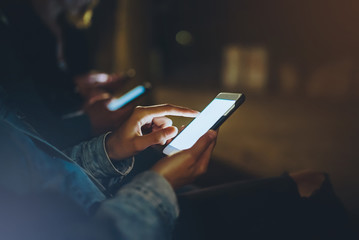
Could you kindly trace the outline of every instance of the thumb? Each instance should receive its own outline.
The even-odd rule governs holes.
[[[213,130],[210,130],[202,136],[189,150],[190,151],[191,151],[194,158],[198,159],[210,146],[216,138],[217,136],[217,132]]]
[[[167,140],[172,138],[176,136],[178,132],[177,128],[173,126],[169,126],[169,127],[150,133],[146,135],[136,137],[136,139],[135,139],[138,150],[142,150],[152,145],[160,144],[163,145],[165,144]]]

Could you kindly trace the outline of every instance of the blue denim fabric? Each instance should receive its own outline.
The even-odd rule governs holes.
[[[1,87],[0,89],[0,184],[5,188],[22,195],[45,191],[54,191],[68,196],[87,212],[97,203],[101,203],[96,216],[102,218],[111,219],[118,235],[126,239],[168,239],[175,219],[178,215],[178,207],[176,197],[170,185],[165,179],[154,172],[148,171],[141,174],[128,184],[121,188],[114,197],[107,199],[104,193],[112,184],[121,180],[131,169],[133,165],[133,159],[129,159],[113,164],[108,157],[104,147],[105,135],[101,136],[90,141],[82,143],[67,151],[67,155],[54,147],[37,135],[36,131],[29,126],[13,113],[7,109],[1,97]]]
[[[134,159],[133,157],[120,161],[112,162],[109,158],[105,150],[105,140],[108,133],[97,138],[95,138],[87,142],[80,143],[72,148],[65,151],[71,159],[72,159],[78,164],[85,169],[93,176],[104,186],[108,189],[115,185],[119,182],[132,170],[134,163]]]
[[[118,239],[157,239],[155,240],[171,239],[171,234],[174,227],[174,220],[178,217],[179,211],[177,204],[177,198],[168,182],[156,173],[152,171],[147,171],[138,175],[128,184],[121,188],[114,198],[104,202],[100,207],[97,213],[97,217],[106,219],[113,224],[116,229],[122,229],[122,231],[118,231]],[[129,230],[124,231],[125,228]]]

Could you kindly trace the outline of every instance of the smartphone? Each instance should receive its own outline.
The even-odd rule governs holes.
[[[163,149],[163,153],[167,155],[171,155],[182,150],[188,149],[193,146],[198,139],[210,129],[216,130],[245,100],[245,96],[240,93],[219,93],[215,98],[185,129],[172,140],[170,144]]]
[[[115,111],[121,108],[126,105],[135,100],[146,93],[151,89],[151,84],[147,82],[140,85],[139,85],[134,88],[123,95],[121,97],[112,99],[108,104],[107,107],[110,111]]]

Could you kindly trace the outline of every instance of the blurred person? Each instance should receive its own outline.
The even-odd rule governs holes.
[[[347,224],[345,213],[332,190],[328,179],[321,172],[307,172],[281,176],[276,178],[234,183],[186,192],[178,195],[178,200],[174,190],[191,182],[199,175],[205,172],[215,143],[216,133],[211,131],[201,138],[192,148],[169,157],[164,157],[148,169],[137,175],[125,185],[119,188],[118,184],[131,172],[135,160],[132,156],[154,144],[164,144],[178,133],[166,115],[176,115],[190,117],[195,117],[197,112],[189,109],[167,105],[137,108],[127,121],[118,129],[112,133],[107,133],[62,152],[38,135],[35,129],[27,124],[11,102],[11,97],[0,86],[0,208],[2,212],[0,219],[1,238],[10,239],[79,239],[170,239],[173,234],[176,239],[260,238],[271,236],[282,238],[300,239],[312,237],[344,236]],[[18,68],[0,68],[0,76],[14,82],[19,77],[25,77]],[[2,37],[0,47],[1,52],[7,61],[1,63],[5,65],[15,60],[11,49]],[[182,212],[177,223],[175,222],[180,208]],[[144,135],[144,126],[149,134]]]
[[[191,182],[206,171],[215,142],[217,133],[213,131],[206,132],[191,148],[161,159],[151,168],[138,175],[120,189],[116,186],[131,170],[135,160],[134,155],[150,146],[158,144],[163,145],[176,136],[178,131],[167,116],[195,117],[199,112],[185,108],[169,105],[161,105],[137,108],[126,122],[118,129],[112,133],[107,133],[62,152],[39,136],[34,129],[15,114],[4,91],[0,86],[0,189],[2,214],[0,218],[0,236],[9,239],[48,239],[55,231],[58,239],[170,239],[173,233],[176,239],[194,239],[243,238],[261,239],[266,236],[275,237],[281,239],[290,236],[291,239],[341,237],[349,236],[350,232],[345,212],[332,190],[328,178],[321,172],[309,172],[295,173],[275,178],[234,183],[186,192],[177,196],[174,191]],[[181,208],[180,220],[175,222]]]
[[[127,73],[115,74],[110,74],[93,72],[90,67],[88,52],[84,34],[79,28],[86,28],[90,26],[93,9],[97,5],[98,0],[10,0],[5,0],[0,3],[3,22],[6,26],[2,30],[1,35],[6,35],[11,39],[11,43],[16,53],[18,61],[31,79],[21,78],[16,83],[2,79],[4,85],[13,90],[15,101],[22,112],[26,114],[28,121],[37,128],[39,132],[54,144],[62,148],[70,146],[93,136],[114,128],[122,123],[129,115],[133,109],[133,105],[117,111],[109,111],[106,106],[111,99],[115,91],[122,88],[130,78]],[[28,103],[30,99],[37,99],[38,102],[42,101],[41,106]]]
[[[14,236],[27,237],[31,239],[42,239],[48,237],[48,228],[57,230],[59,239],[69,235],[71,239],[76,239],[76,232],[82,230],[88,235],[99,227],[74,229],[63,232],[58,231],[66,227],[52,225],[67,215],[76,217],[76,210],[80,216],[84,215],[89,217],[94,214],[103,220],[102,224],[107,224],[113,227],[107,232],[112,234],[112,238],[117,237],[121,239],[169,239],[174,222],[178,214],[178,208],[175,195],[171,186],[181,186],[192,181],[198,174],[202,173],[205,166],[208,162],[216,136],[216,132],[210,132],[203,136],[192,149],[172,156],[159,161],[156,167],[139,175],[128,184],[119,190],[111,188],[130,172],[134,163],[133,155],[151,145],[156,144],[163,144],[177,133],[176,128],[170,126],[170,122],[164,115],[172,115],[194,117],[198,112],[189,109],[167,105],[144,108],[138,108],[124,126],[111,134],[106,134],[76,146],[64,153],[54,147],[43,139],[30,127],[19,118],[6,104],[7,100],[1,92],[0,109],[1,114],[0,127],[0,185],[2,190],[1,195],[16,202],[8,202],[1,198],[1,206],[16,210],[0,217],[3,226],[8,226],[0,235],[7,233],[11,240]],[[33,212],[35,220],[39,219],[38,224],[44,224],[37,228],[31,229],[31,216],[25,215],[31,213],[33,209],[17,212],[20,206],[16,208],[16,203],[36,204],[36,200],[43,204],[37,206],[38,212]],[[153,131],[146,135],[141,135],[141,126],[151,123]],[[48,208],[53,210],[48,222],[44,222],[41,217]],[[57,208],[62,209],[60,213],[51,202],[46,201],[48,194],[53,195]],[[64,224],[74,221],[71,217]],[[76,223],[81,227],[81,222],[77,219]],[[187,166],[186,170],[177,166]],[[69,211],[75,207],[75,212]],[[95,239],[104,239],[103,236]],[[64,198],[63,202],[58,200]]]
[[[138,108],[118,130],[80,144],[63,153],[38,135],[36,131],[25,122],[22,114],[12,108],[15,89],[11,94],[1,91],[0,123],[1,187],[10,203],[17,209],[16,204],[33,204],[45,202],[43,210],[47,209],[55,215],[48,217],[40,215],[44,228],[62,230],[64,226],[57,226],[56,219],[60,219],[67,226],[75,220],[69,213],[81,212],[74,222],[80,225],[75,229],[65,229],[63,234],[69,234],[76,240],[76,231],[83,230],[79,235],[87,234],[96,239],[97,235],[91,233],[101,229],[103,239],[114,237],[125,239],[169,239],[174,226],[176,237],[182,239],[208,239],[222,237],[228,238],[233,237],[287,236],[296,233],[291,239],[313,236],[340,236],[344,227],[336,223],[346,224],[345,215],[330,186],[328,178],[322,173],[310,172],[287,175],[277,178],[233,184],[189,192],[179,195],[178,199],[182,213],[177,225],[173,222],[178,215],[177,198],[173,190],[191,182],[197,176],[205,172],[215,143],[216,133],[211,132],[206,135],[192,148],[170,157],[163,158],[150,169],[140,174],[124,186],[118,188],[117,184],[131,171],[134,161],[131,156],[155,143],[163,144],[176,135],[177,131],[168,119],[162,116],[171,114],[195,117],[196,111],[167,105],[143,108]],[[2,79],[16,83],[22,78],[30,79],[25,71],[21,71],[21,63],[17,64],[17,59],[12,47],[11,40],[4,36],[0,41],[0,47],[2,55],[0,73]],[[30,212],[2,215],[5,225],[13,223],[20,229],[31,225]],[[155,123],[149,135],[143,135],[141,127],[146,123]],[[47,231],[37,231],[28,227],[35,238]],[[92,224],[87,221],[92,215],[102,224]],[[35,99],[28,98],[29,104],[42,104]],[[58,217],[60,208],[63,214]],[[54,193],[54,196],[42,196]],[[61,200],[52,202],[53,198]]]
[[[176,239],[217,239],[221,237],[229,238],[235,236],[258,239],[267,235],[283,238],[295,232],[293,239],[301,239],[310,236],[321,238],[331,236],[343,236],[343,229],[347,230],[347,219],[340,202],[332,191],[329,180],[323,173],[317,172],[296,173],[275,178],[234,183],[191,191],[176,196],[174,191],[191,182],[206,171],[217,134],[211,131],[206,134],[191,148],[174,155],[162,158],[149,169],[137,175],[124,186],[117,185],[132,171],[136,154],[155,144],[164,145],[178,133],[167,115],[194,117],[199,113],[186,108],[167,105],[144,107],[138,107],[124,124],[112,133],[107,133],[62,152],[39,136],[35,129],[26,123],[13,108],[8,94],[0,86],[0,173],[1,205],[6,210],[0,219],[6,230],[0,232],[6,236],[23,238],[22,232],[30,239],[47,239],[55,230],[59,239],[67,238],[74,239],[112,239],[170,239],[173,233]],[[11,61],[12,52],[0,45],[1,52]],[[176,225],[175,220],[179,214],[178,203],[182,212]],[[39,227],[33,228],[34,224],[33,220],[38,220]],[[20,211],[23,205],[31,207],[25,211]],[[1,74],[14,80],[14,75]]]

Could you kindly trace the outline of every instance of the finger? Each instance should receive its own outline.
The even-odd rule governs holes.
[[[123,86],[131,79],[127,74],[123,74],[123,73],[118,74],[114,73],[116,74],[112,74],[110,75],[111,81],[109,82],[114,83],[118,84],[117,85],[117,87],[119,87]]]
[[[203,153],[200,158],[195,165],[196,165],[195,167],[197,171],[197,175],[198,173],[199,175],[205,173],[207,170],[210,159],[214,148],[216,144],[214,140],[210,145]]]
[[[108,81],[107,82],[109,83],[114,82],[120,80],[121,80],[121,76],[115,73],[111,74],[109,74]]]
[[[178,134],[182,132],[186,126],[184,125],[182,125],[178,132]],[[166,145],[170,144],[174,138],[170,138],[172,139],[167,140]]]
[[[108,80],[105,82],[98,85],[100,87],[110,92],[116,93],[118,89],[122,89],[128,82],[131,78],[130,78],[125,74],[121,74],[112,74],[108,76]]]
[[[91,105],[95,103],[95,102],[108,100],[109,101],[111,97],[112,96],[108,93],[102,93],[97,95],[96,95],[92,97],[88,100],[88,104]]]
[[[215,131],[211,130],[210,130],[202,136],[188,151],[190,151],[192,155],[195,159],[199,159],[204,152],[209,148],[211,144],[215,141],[217,134]]]
[[[94,83],[99,84],[108,82],[109,78],[109,75],[105,73],[93,73],[95,74],[91,74],[89,78],[89,83],[96,84]]]
[[[144,123],[152,122],[152,119],[156,117],[161,117],[169,115],[175,116],[190,117],[195,117],[198,115],[198,111],[193,110],[188,108],[172,105],[166,104],[162,104],[164,105],[157,105],[145,107],[137,107],[137,117],[137,121],[141,123],[141,125],[146,124]]]
[[[162,128],[166,128],[167,127],[172,126],[172,120],[170,118],[164,117],[156,117],[154,118],[153,119],[153,123],[157,126]]]
[[[137,151],[141,151],[152,145],[154,145],[159,144],[164,145],[168,139],[172,138],[177,135],[178,130],[176,127],[172,126],[168,127],[142,136],[137,136],[134,142],[135,142],[135,147]]]

